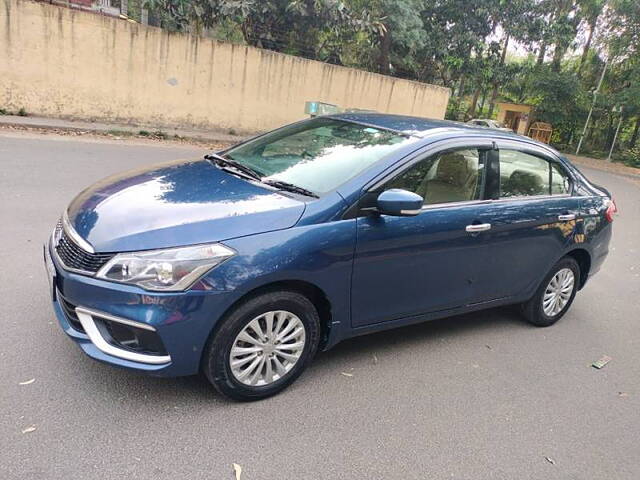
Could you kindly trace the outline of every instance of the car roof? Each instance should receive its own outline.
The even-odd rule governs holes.
[[[421,137],[426,137],[432,134],[445,134],[448,130],[451,134],[470,133],[477,135],[484,135],[488,137],[495,137],[498,131],[487,129],[487,128],[454,121],[433,119],[412,116],[377,113],[351,112],[332,115],[330,117],[400,132],[410,135]],[[500,134],[512,138],[521,136],[511,133],[505,132]]]

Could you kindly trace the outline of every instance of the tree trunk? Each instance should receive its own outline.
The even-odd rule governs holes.
[[[484,108],[486,100],[486,90],[483,90],[478,111],[481,116],[482,114],[482,113],[484,110]]]
[[[597,22],[598,16],[596,15],[589,23],[590,30],[585,44],[579,65],[578,74],[580,74],[586,62],[592,41]]]
[[[489,108],[488,117],[491,118],[492,116],[498,91],[498,80],[496,79],[493,84],[493,88],[490,101]],[[501,69],[505,62],[507,50],[510,39],[509,33],[507,34],[504,47],[501,55],[499,67]]]
[[[459,82],[458,90],[458,94],[457,96],[461,99],[463,98],[464,94],[465,81],[465,77],[463,73],[460,77]]]
[[[472,98],[471,104],[469,108],[468,113],[470,117],[474,117],[476,112],[476,109],[478,98],[480,94],[480,88],[476,88],[476,89]]]
[[[547,44],[545,39],[543,39],[541,44],[536,63],[536,66],[540,66],[544,63],[544,59],[546,54]]]
[[[385,30],[380,39],[380,50],[378,60],[378,64],[379,72],[386,75],[390,74],[390,60],[391,38],[391,33],[387,25],[385,25]]]
[[[560,43],[556,43],[553,57],[551,67],[554,72],[560,72],[561,62],[565,54],[567,49],[565,45]]]
[[[630,140],[629,146],[630,148],[634,148],[638,139],[638,138],[640,131],[640,116],[638,116],[636,120],[635,126]]]

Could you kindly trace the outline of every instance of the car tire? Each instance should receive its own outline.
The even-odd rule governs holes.
[[[320,320],[317,310],[311,301],[300,293],[288,291],[273,291],[257,295],[243,302],[226,315],[205,348],[202,365],[205,376],[221,394],[238,401],[252,401],[267,398],[285,389],[299,377],[314,357],[318,347],[320,336]],[[268,338],[268,325],[271,325],[271,339]],[[249,374],[245,373],[251,366],[255,367]],[[287,338],[293,334],[298,335],[292,340]],[[256,321],[259,333],[254,327]],[[281,343],[279,338],[288,342]],[[296,349],[288,349],[296,345]],[[246,351],[251,353],[236,353]],[[243,335],[248,334],[251,338]]]
[[[546,276],[532,298],[521,306],[523,315],[529,323],[541,327],[547,327],[552,325],[562,318],[572,304],[578,289],[580,281],[580,270],[576,261],[570,257],[562,257],[554,266]],[[554,304],[556,298],[561,298]],[[569,290],[569,281],[571,285]]]

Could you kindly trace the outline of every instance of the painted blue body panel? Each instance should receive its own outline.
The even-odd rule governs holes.
[[[226,173],[205,160],[171,162],[110,177],[83,191],[70,205],[67,212],[73,228],[99,252],[119,252],[162,248],[221,241],[237,254],[207,274],[187,292],[158,293],[65,271],[54,257],[57,290],[71,303],[150,325],[156,329],[172,359],[171,364],[152,366],[123,360],[101,353],[86,336],[72,328],[56,300],[53,308],[63,329],[92,359],[157,375],[189,375],[197,372],[206,342],[228,310],[256,289],[282,282],[310,285],[322,292],[331,309],[322,348],[327,348],[350,336],[502,304],[521,302],[530,297],[555,261],[575,249],[585,250],[591,260],[590,274],[597,271],[606,257],[612,227],[604,218],[609,192],[588,182],[567,160],[548,147],[516,135],[449,122],[378,114],[341,114],[334,117],[406,132],[412,140],[352,179],[318,199],[289,194]],[[468,143],[490,145],[493,141],[516,142],[542,151],[564,165],[574,179],[574,193],[570,196],[472,202],[468,204],[430,206],[414,217],[348,214],[370,186],[419,156],[462,140]],[[492,230],[475,234],[465,233],[465,226],[474,223],[492,223]],[[569,212],[577,213],[576,221],[559,222],[557,216]]]
[[[304,203],[279,193],[261,184],[244,180],[221,170],[205,159],[194,161],[182,161],[165,163],[108,177],[83,191],[71,203],[68,209],[69,218],[75,230],[99,252],[119,252],[163,248],[218,241],[234,237],[292,227],[304,212]]]

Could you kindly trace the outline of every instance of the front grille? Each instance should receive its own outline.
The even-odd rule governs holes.
[[[78,270],[89,273],[95,273],[108,261],[113,257],[113,254],[90,253],[84,250],[74,243],[70,237],[66,233],[59,222],[56,228],[56,232],[54,237],[59,239],[55,248],[59,258],[67,269]]]
[[[75,310],[76,306],[60,295],[59,290],[57,293],[57,297],[64,313],[71,327],[77,331],[84,333],[86,333],[79,319],[78,318]]]

